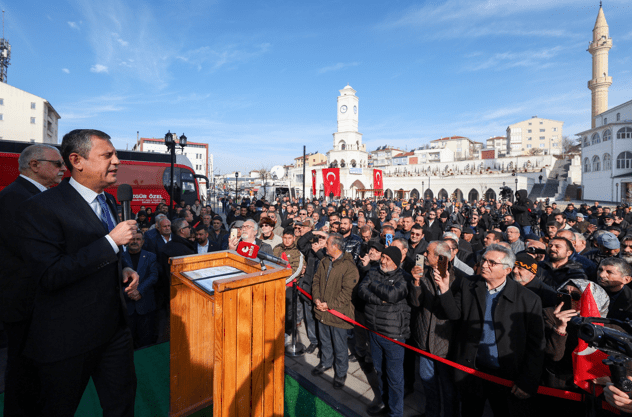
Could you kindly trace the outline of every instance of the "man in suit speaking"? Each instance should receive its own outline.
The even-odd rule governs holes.
[[[71,174],[70,180],[65,180],[58,186],[28,200],[23,207],[21,249],[30,267],[31,276],[37,284],[31,323],[22,354],[36,362],[41,385],[41,414],[47,416],[73,416],[90,378],[94,381],[105,416],[133,416],[136,386],[132,337],[126,321],[126,306],[123,296],[123,288],[127,294],[137,290],[139,276],[130,268],[121,268],[121,246],[127,244],[136,232],[136,220],[118,223],[113,198],[103,193],[105,188],[115,183],[119,161],[109,136],[99,130],[73,130],[64,136],[61,147],[61,155]]]

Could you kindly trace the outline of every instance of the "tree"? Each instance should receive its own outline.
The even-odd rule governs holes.
[[[562,139],[562,151],[563,155],[565,155],[571,152],[573,147],[575,147],[579,143],[577,139],[572,138],[568,136],[563,136]]]
[[[261,184],[263,188],[263,198],[266,198],[268,182],[268,180],[272,178],[271,174],[268,168],[264,167],[262,167],[259,169],[254,171],[258,173],[261,180]]]
[[[543,152],[543,150],[539,148],[533,148],[529,150],[529,155],[541,155]]]

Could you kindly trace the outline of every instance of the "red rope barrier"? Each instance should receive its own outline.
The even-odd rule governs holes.
[[[345,315],[335,310],[329,309],[328,312],[337,317],[352,324],[365,329],[379,336],[399,345],[412,350],[420,354],[472,375],[503,386],[512,387],[515,382],[502,378],[481,372],[472,368],[467,367],[457,363],[440,357],[430,353],[390,338],[372,330],[361,324],[351,319]],[[583,401],[583,394],[547,387],[539,386],[536,393],[576,401]],[[297,285],[297,289],[312,301],[312,296]]]

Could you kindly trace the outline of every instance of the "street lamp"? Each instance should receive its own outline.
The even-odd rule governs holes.
[[[517,194],[518,188],[517,190],[518,184],[518,178],[515,178],[515,190]]]
[[[174,193],[175,189],[174,184],[174,170],[176,150],[176,146],[179,145],[183,149],[187,144],[187,138],[183,133],[179,139],[179,143],[175,141],[178,140],[177,135],[169,131],[165,136],[165,144],[170,152],[171,158],[170,185],[170,200],[169,207],[170,217],[174,218],[173,217],[174,205]]]
[[[238,178],[239,174],[236,170],[235,175],[236,182],[235,195],[235,205],[237,202],[238,185]]]

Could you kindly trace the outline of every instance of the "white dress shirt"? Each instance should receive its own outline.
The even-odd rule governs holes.
[[[42,192],[47,190],[48,188],[36,181],[28,177],[21,174],[19,176],[30,182],[38,188]]]
[[[101,218],[101,207],[97,199],[97,197],[99,194],[77,182],[72,176],[69,183],[81,196],[90,206],[95,213],[100,220]],[[119,249],[112,238],[108,235],[105,235],[106,238],[110,243],[115,253],[119,253]],[[108,213],[112,221],[112,224],[116,225],[116,219],[112,218],[112,213]]]

